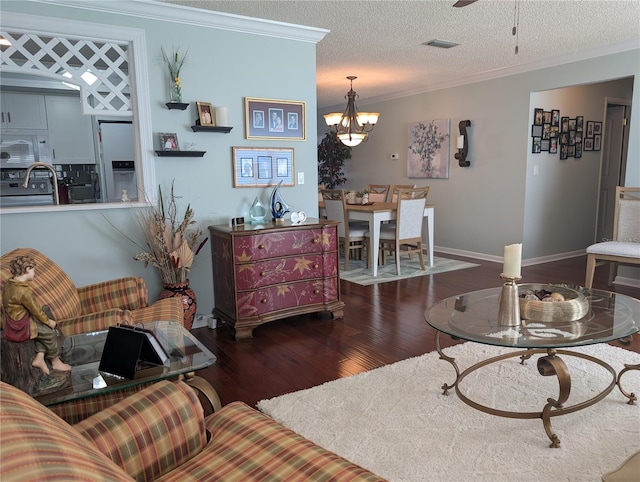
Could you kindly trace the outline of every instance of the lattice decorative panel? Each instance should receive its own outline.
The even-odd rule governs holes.
[[[11,42],[11,46],[3,47],[0,58],[0,67],[23,73],[44,73],[50,77],[59,77],[63,81],[73,79],[72,83],[83,86],[81,92],[86,114],[113,113],[131,112],[129,65],[129,47],[128,43],[105,42],[5,31],[1,31],[2,36]]]

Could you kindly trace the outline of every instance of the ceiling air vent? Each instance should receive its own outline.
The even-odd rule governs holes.
[[[422,43],[422,45],[439,48],[448,49],[459,45],[460,44],[454,42],[443,40],[438,39],[435,39]]]

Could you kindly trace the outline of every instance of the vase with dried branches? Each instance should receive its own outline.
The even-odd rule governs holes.
[[[154,208],[141,210],[137,220],[142,233],[146,250],[133,257],[137,260],[144,262],[145,266],[152,265],[158,269],[163,285],[163,289],[160,295],[160,299],[171,297],[181,297],[184,309],[184,324],[187,329],[191,329],[197,306],[195,293],[189,286],[188,274],[193,265],[194,260],[209,238],[203,238],[203,233],[194,218],[194,212],[189,203],[182,217],[178,216],[177,197],[172,181],[170,193],[165,206],[165,202],[161,188],[159,187],[158,205]]]

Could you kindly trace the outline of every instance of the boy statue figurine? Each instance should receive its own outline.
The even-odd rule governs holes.
[[[34,279],[36,263],[30,255],[15,257],[10,263],[10,270],[13,277],[7,280],[2,296],[2,301],[6,318],[3,333],[3,337],[9,341],[20,342],[35,339],[36,354],[32,362],[32,366],[38,368],[45,374],[49,375],[49,370],[46,360],[50,361],[53,369],[60,371],[71,371],[71,366],[62,362],[59,356],[59,351],[55,329],[56,322],[48,316],[42,306],[36,301],[34,293],[29,283]]]

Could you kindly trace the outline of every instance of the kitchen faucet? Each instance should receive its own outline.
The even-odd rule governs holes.
[[[32,170],[38,167],[42,167],[47,169],[51,172],[53,176],[53,180],[54,200],[55,205],[59,205],[59,195],[58,188],[57,175],[55,169],[51,165],[44,162],[35,162],[30,165],[27,169],[25,174],[25,178],[22,187],[27,188],[29,184],[29,177]]]

